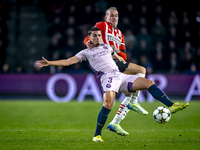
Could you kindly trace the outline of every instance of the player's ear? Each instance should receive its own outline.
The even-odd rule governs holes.
[[[104,20],[107,21],[107,17],[105,15]]]

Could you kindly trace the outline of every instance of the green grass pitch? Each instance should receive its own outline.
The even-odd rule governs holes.
[[[85,150],[115,150],[122,149],[141,150],[145,149],[150,150],[200,150],[200,101],[191,101],[188,108],[177,113],[173,114],[169,122],[165,124],[158,124],[153,118],[153,111],[158,106],[165,106],[159,102],[149,103],[145,102],[140,104],[150,113],[146,116],[142,116],[132,111],[130,111],[125,119],[121,122],[121,126],[129,133],[129,136],[125,137],[120,136],[106,129],[106,127],[113,118],[118,109],[120,102],[116,101],[105,125],[102,132],[102,137],[105,142],[99,143],[91,142],[95,131],[97,116],[102,106],[102,103],[97,103],[92,100],[88,100],[81,103],[74,101],[66,103],[57,103],[50,101],[29,100],[27,101],[5,100],[7,101],[0,101],[0,149],[3,150],[9,149],[16,150],[52,150],[56,149],[71,150],[76,150],[80,149]]]

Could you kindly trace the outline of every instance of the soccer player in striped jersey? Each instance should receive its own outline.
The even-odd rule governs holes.
[[[131,93],[136,90],[148,90],[151,95],[167,106],[173,109],[173,113],[187,107],[188,103],[182,105],[171,102],[168,98],[154,83],[154,82],[145,78],[134,75],[128,75],[120,72],[116,64],[113,60],[112,55],[119,59],[120,58],[109,45],[101,44],[101,30],[96,27],[92,27],[88,34],[91,41],[95,46],[91,49],[85,49],[81,51],[74,56],[70,58],[63,60],[51,61],[46,60],[43,56],[43,60],[36,61],[35,65],[38,67],[53,66],[68,66],[84,61],[88,60],[89,64],[92,69],[98,76],[101,82],[101,85],[105,93],[103,96],[104,102],[101,110],[99,113],[97,120],[97,124],[94,136],[92,140],[95,142],[103,142],[101,135],[102,129],[104,126],[108,116],[112,108],[116,94],[116,93],[120,91],[125,92],[129,92]],[[125,103],[128,104],[128,101]],[[111,130],[114,131],[116,130]]]
[[[124,37],[123,33],[117,28],[118,22],[118,12],[116,8],[115,7],[111,7],[106,11],[105,16],[105,22],[96,22],[95,26],[101,29],[102,35],[102,43],[104,43],[112,47],[116,53],[120,56],[125,60],[127,59]],[[108,126],[107,128],[111,130],[114,130],[111,128],[115,128],[117,134],[126,135],[129,133],[127,132],[121,128],[120,123],[126,116],[130,109],[139,113],[139,114],[146,115],[149,113],[144,109],[142,108],[138,102],[138,97],[140,92],[139,90],[132,94],[130,93],[123,93],[127,96],[126,97],[121,104],[117,113],[112,121]],[[121,61],[115,58],[114,59],[114,60],[118,67],[121,72],[127,74],[135,75],[141,77],[145,77],[146,71],[144,67],[131,63],[125,61]],[[87,36],[84,41],[85,45],[89,48],[93,48],[93,46],[89,40],[89,36]],[[126,104],[128,100],[129,102],[130,103]]]

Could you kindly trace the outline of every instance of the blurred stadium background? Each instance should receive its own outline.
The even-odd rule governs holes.
[[[100,0],[90,1],[72,0],[68,1],[60,0],[30,0],[26,1],[20,0],[0,0],[0,99],[16,99],[20,98],[33,99],[51,99],[56,98],[55,93],[59,96],[68,99],[77,99],[81,101],[92,95],[96,101],[100,101],[99,93],[95,93],[92,89],[100,90],[99,84],[94,77],[87,63],[77,64],[70,67],[51,67],[39,69],[34,67],[34,62],[43,56],[50,60],[65,59],[70,57],[86,47],[83,42],[89,28],[93,26],[96,22],[104,21],[104,14],[107,8],[112,6],[117,7],[119,14],[119,22],[118,27],[123,33],[125,37],[128,59],[127,61],[136,63],[143,66],[147,69],[147,77],[153,79],[167,94],[167,95],[177,99],[193,99],[200,100],[200,6],[198,1],[186,1],[170,0],[166,1],[156,0],[125,0],[122,2],[118,0],[112,1]],[[50,84],[56,87],[47,89],[47,83],[51,77],[58,77],[56,82]],[[54,91],[54,97],[48,95],[48,90]],[[140,99],[142,101],[147,98],[145,92]],[[67,74],[70,76],[55,76],[61,73]],[[150,97],[147,96],[148,101],[152,101]],[[89,90],[83,91],[83,87],[87,89]],[[59,101],[64,101],[64,99],[59,99]],[[79,93],[83,94],[82,98]],[[97,85],[93,85],[96,81]],[[75,90],[73,92],[72,85]]]

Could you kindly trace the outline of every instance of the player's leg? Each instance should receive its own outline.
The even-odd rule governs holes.
[[[114,100],[116,93],[113,91],[106,91],[103,97],[104,99],[103,107],[102,108],[100,112],[99,113],[97,120],[97,124],[95,134],[92,140],[95,142],[103,142],[102,137],[101,139],[101,134],[102,128],[103,128],[111,109],[113,105]]]
[[[127,96],[120,105],[119,108],[119,109],[117,113],[113,119],[109,124],[107,127],[107,129],[116,133],[119,135],[123,136],[127,136],[129,133],[127,132],[123,129],[122,129],[120,125],[119,125],[121,121],[122,120],[124,119],[129,110],[126,106],[127,106],[131,99],[131,94],[127,92],[125,93],[126,95],[130,94],[130,96],[129,98],[128,96]]]
[[[129,133],[122,129],[120,125],[119,125],[122,119],[123,120],[125,118],[130,109],[134,111],[144,115],[148,114],[148,112],[144,109],[142,108],[138,102],[138,98],[139,94],[140,91],[135,91],[134,93],[124,92],[125,96],[126,96],[125,98],[120,105],[118,111],[113,119],[107,127],[110,130],[117,133],[118,134],[124,136],[128,135]],[[124,73],[124,72],[128,74],[137,74],[137,76],[145,77],[146,70],[145,68],[132,63],[126,63],[122,62],[117,59],[115,60],[114,60],[118,67],[120,71]]]
[[[132,110],[137,112],[138,113],[142,115],[146,115],[149,113],[143,108],[142,108],[138,102],[138,98],[140,93],[140,90],[136,90],[138,91],[133,92],[131,96],[131,99],[128,105],[128,108]],[[129,63],[128,67],[126,69],[123,73],[131,75],[135,75],[141,77],[143,77],[144,78],[146,73],[146,69],[143,67],[136,64],[130,63]]]
[[[182,104],[178,103],[179,102],[174,103],[171,101],[169,99],[165,93],[160,89],[156,86],[154,82],[145,78],[138,77],[135,81],[136,82],[133,82],[132,88],[133,92],[135,90],[148,90],[148,91],[154,98],[158,100],[164,104],[168,107],[169,107],[170,112],[173,113],[174,113],[187,107],[188,105],[189,107],[189,103]]]
[[[112,122],[115,124],[119,124],[121,120],[123,120],[126,116],[129,111],[129,108],[134,111],[138,112],[140,114],[145,115],[149,113],[146,110],[142,108],[138,102],[138,98],[140,91],[134,91],[136,92],[129,94],[131,93],[124,93],[126,97],[121,104],[119,108],[119,110],[116,115],[118,117],[114,117],[114,118]],[[137,64],[130,63],[126,63],[122,62],[117,59],[114,59],[115,62],[119,68],[120,71],[124,73],[131,74],[136,74],[136,75],[141,77],[145,77],[146,71],[146,69],[144,67],[136,65]],[[123,105],[127,103],[128,101],[130,108],[126,107],[127,105]],[[124,107],[122,106],[126,106]]]
[[[134,75],[121,85],[120,90],[121,91],[133,92],[137,90],[148,90],[149,92],[153,97],[161,102],[170,108],[173,108],[175,112],[176,112],[187,107],[189,105],[188,103],[184,104],[179,104],[171,102],[165,94],[165,93],[158,88],[154,83],[154,82],[145,78],[139,77],[136,80]],[[118,124],[113,124],[118,122],[114,122],[114,118],[113,121],[106,127],[110,130],[113,131],[112,128],[118,128]],[[116,113],[115,120],[119,120],[121,119],[119,114],[118,116]],[[122,130],[124,130],[121,127],[119,128]],[[129,84],[132,82],[132,85]],[[171,109],[170,110],[172,113]],[[131,85],[131,89],[130,87]],[[125,106],[124,108],[126,108]]]

